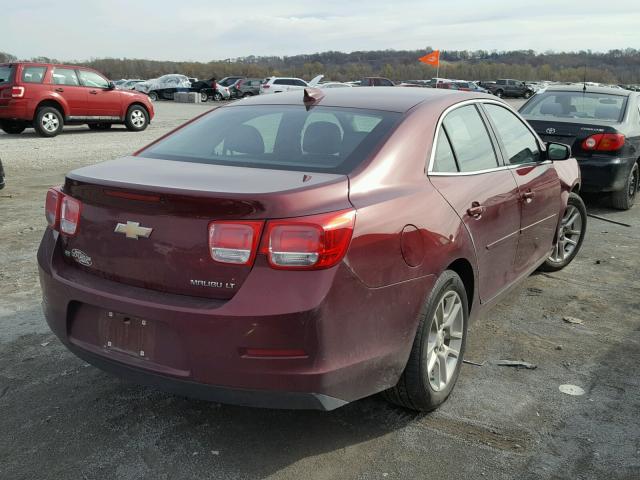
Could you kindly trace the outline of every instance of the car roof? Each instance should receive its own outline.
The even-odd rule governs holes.
[[[561,91],[570,92],[574,92],[581,93],[585,91],[588,93],[595,93],[615,95],[622,96],[628,96],[634,92],[622,89],[619,89],[607,87],[598,87],[586,85],[586,90],[584,90],[583,84],[575,84],[573,85],[562,85],[554,86],[554,85],[547,87],[545,91],[540,93],[552,92],[554,91],[563,92]]]
[[[37,66],[50,67],[48,66],[54,67],[69,68],[76,69],[80,69],[95,70],[94,68],[86,66],[65,64],[54,63],[38,62],[16,61],[17,62],[10,62],[0,63],[0,65],[4,66],[9,65]]]
[[[433,102],[454,104],[462,101],[476,98],[487,99],[496,99],[491,95],[461,92],[455,90],[391,87],[359,87],[357,88],[331,89],[322,90],[323,97],[316,101],[313,105],[390,111],[404,113],[419,104]],[[262,95],[253,97],[235,102],[223,108],[250,105],[304,105],[303,99],[304,94],[302,89],[296,91],[269,95]]]

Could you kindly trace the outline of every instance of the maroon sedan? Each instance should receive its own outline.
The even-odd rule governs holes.
[[[74,354],[105,370],[177,393],[223,402],[266,407],[332,409],[378,392],[408,409],[431,410],[443,402],[452,390],[462,365],[468,322],[483,313],[503,292],[538,268],[554,270],[565,267],[579,252],[586,226],[586,211],[578,195],[580,172],[566,145],[544,143],[509,106],[491,96],[436,89],[363,88],[301,91],[242,100],[207,113],[129,157],[81,168],[68,174],[63,187],[49,190],[46,203],[47,228],[38,253],[44,312],[51,329]]]

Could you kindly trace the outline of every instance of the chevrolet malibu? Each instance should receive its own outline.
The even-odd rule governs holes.
[[[93,365],[126,378],[183,395],[250,406],[330,410],[378,392],[399,405],[416,410],[431,411],[448,398],[460,372],[470,321],[481,315],[511,287],[537,269],[558,270],[569,264],[579,251],[586,229],[586,212],[579,195],[579,168],[566,145],[543,142],[518,114],[493,96],[445,90],[381,88],[313,89],[247,99],[216,109],[192,121],[130,156],[69,172],[62,187],[48,190],[45,209],[48,225],[38,253],[44,312],[51,329],[72,352]]]

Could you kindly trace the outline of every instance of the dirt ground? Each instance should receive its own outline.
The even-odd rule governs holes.
[[[570,267],[558,273],[532,275],[488,315],[471,326],[466,358],[484,366],[464,365],[456,389],[447,403],[436,412],[422,416],[390,406],[378,397],[364,399],[330,413],[250,409],[196,401],[129,384],[91,367],[68,352],[48,330],[40,308],[36,252],[45,224],[43,203],[47,187],[61,183],[67,170],[128,154],[209,107],[158,102],[156,119],[145,133],[130,133],[120,126],[108,132],[93,132],[84,127],[71,128],[55,139],[37,138],[31,129],[18,137],[0,134],[0,153],[7,175],[7,187],[0,192],[0,479],[309,479],[482,479],[639,479],[640,470],[640,205],[627,212],[610,211],[597,199],[588,199],[590,212],[633,225],[629,228],[590,218],[584,248]],[[499,359],[524,360],[538,365],[535,371],[496,366]],[[583,396],[568,396],[558,389],[563,384],[575,384],[586,390]],[[578,317],[583,324],[563,322],[565,316]]]

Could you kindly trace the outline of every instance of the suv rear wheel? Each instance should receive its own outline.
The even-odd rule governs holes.
[[[149,116],[147,110],[143,106],[139,105],[133,105],[128,108],[125,119],[126,128],[130,131],[142,131],[146,129],[148,125],[149,120]]]
[[[40,136],[47,137],[53,137],[61,133],[64,125],[64,120],[63,116],[59,110],[53,107],[42,107],[37,110],[33,125],[36,131]]]
[[[10,134],[20,134],[26,129],[26,125],[22,123],[16,122],[6,121],[1,123],[0,127],[5,133]]]

